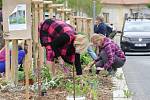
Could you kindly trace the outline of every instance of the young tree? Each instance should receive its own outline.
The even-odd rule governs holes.
[[[81,12],[86,14],[90,17],[92,17],[93,11],[93,0],[46,0],[49,1],[53,1],[55,3],[63,3],[67,2],[69,8],[71,8],[75,11],[77,12]],[[101,9],[101,7],[100,0],[95,0],[96,2],[96,14],[99,14]]]
[[[68,2],[68,6],[72,8],[77,11],[85,13],[90,17],[92,17],[93,11],[93,0],[67,0]],[[101,9],[101,7],[100,0],[95,0],[96,2],[96,14],[99,14]]]

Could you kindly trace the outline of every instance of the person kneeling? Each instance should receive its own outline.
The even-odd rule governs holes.
[[[94,58],[96,58],[95,61],[96,70],[96,74],[98,74],[101,68],[103,68],[109,72],[111,74],[112,72],[116,72],[117,70],[117,68],[119,68],[123,66],[126,60],[125,54],[124,53],[120,48],[115,42],[108,38],[103,35],[99,34],[94,34],[91,38],[91,42],[92,42],[94,46],[96,46],[99,50],[97,57]],[[92,49],[88,49],[88,54],[89,52],[90,56],[93,56],[93,54],[96,55]]]

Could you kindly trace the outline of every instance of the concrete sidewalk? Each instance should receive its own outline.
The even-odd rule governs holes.
[[[132,94],[130,90],[129,90],[127,85],[126,82],[122,68],[118,68],[118,69],[115,76],[113,77],[112,78],[114,86],[113,91],[113,100],[132,100]],[[119,33],[117,33],[113,40],[120,46],[120,38],[121,34]]]
[[[112,77],[113,83],[114,84],[113,91],[113,100],[132,100],[132,92],[128,89],[124,75],[122,68],[118,68],[118,69],[114,77]]]

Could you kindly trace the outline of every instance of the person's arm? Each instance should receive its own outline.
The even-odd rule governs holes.
[[[107,31],[105,24],[101,23],[99,26],[99,33],[100,33],[106,36],[106,29]]]
[[[100,25],[95,25],[94,28],[94,32],[100,34],[106,35],[106,28],[104,24],[102,23],[98,24]]]
[[[89,54],[92,58],[93,60],[97,60],[97,58],[98,58],[91,45],[87,48],[88,55]]]
[[[104,64],[103,68],[107,69],[110,68],[113,62],[113,54],[114,56],[113,52],[112,48],[113,49],[110,44],[108,45],[106,45],[108,46],[104,48],[106,53],[108,57],[108,61]]]
[[[60,55],[58,58],[59,62],[59,64],[63,66],[65,64],[64,61]]]

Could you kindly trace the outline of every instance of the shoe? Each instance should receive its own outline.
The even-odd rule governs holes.
[[[115,74],[117,71],[117,69],[115,69],[109,68],[111,69],[107,69],[109,75],[115,76]]]

